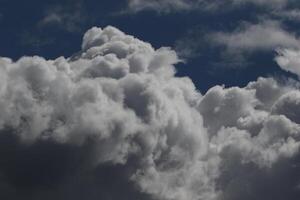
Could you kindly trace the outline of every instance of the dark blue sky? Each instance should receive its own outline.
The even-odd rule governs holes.
[[[205,91],[212,86],[219,84],[243,86],[261,76],[276,76],[289,75],[281,70],[274,61],[275,51],[271,49],[249,53],[245,55],[241,52],[242,59],[237,59],[235,55],[224,56],[225,46],[213,44],[204,37],[214,32],[232,32],[236,30],[244,23],[259,23],[262,18],[271,18],[267,16],[271,9],[250,4],[243,5],[236,8],[224,8],[212,11],[197,9],[163,13],[152,10],[144,10],[132,13],[122,13],[127,7],[127,1],[123,0],[118,1],[104,0],[47,0],[43,1],[33,0],[24,1],[8,0],[0,0],[0,7],[0,55],[16,59],[25,55],[38,55],[48,58],[55,58],[62,55],[67,57],[80,50],[81,39],[85,31],[92,26],[104,27],[108,25],[115,26],[128,34],[133,35],[144,41],[150,42],[154,47],[171,46],[180,52],[182,48],[189,49],[191,55],[184,55],[185,63],[177,64],[178,76],[190,76],[199,90]],[[279,21],[284,24],[285,29],[297,34],[299,22],[291,20],[284,21],[280,17]],[[52,16],[60,16],[59,20],[54,17],[47,21],[47,17]]]
[[[0,57],[7,57],[17,60],[24,56],[41,56],[47,60],[63,56],[71,60],[60,59],[52,63],[36,57],[24,58],[17,62],[12,62],[8,59],[0,59],[0,135],[0,200],[54,200],[120,200],[148,200],[161,199],[184,200],[299,200],[300,192],[300,80],[300,0],[0,0]],[[151,44],[154,48],[169,47],[175,50],[182,61],[175,66],[179,77],[189,76],[203,96],[185,79],[173,77],[172,64],[177,60],[172,51],[154,51],[142,42],[124,37],[117,29]],[[93,29],[87,33],[81,50],[82,38],[86,31],[95,26],[103,28],[110,25],[118,28]],[[213,87],[217,85],[224,85],[229,88]],[[256,82],[244,87],[252,81]],[[273,77],[268,79],[258,77]]]

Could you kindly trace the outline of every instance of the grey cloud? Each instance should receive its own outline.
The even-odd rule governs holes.
[[[183,11],[195,10],[199,9],[204,10],[214,11],[224,9],[224,7],[239,7],[249,3],[257,6],[272,9],[279,9],[285,7],[289,2],[289,0],[273,0],[269,1],[263,0],[226,0],[224,1],[208,0],[158,0],[160,1],[154,0],[128,0],[128,9],[133,12],[138,12],[144,10],[153,10],[157,12],[164,13]]]
[[[45,28],[46,27],[53,26],[58,27],[66,31],[71,32],[75,32],[81,30],[84,23],[86,22],[87,18],[87,14],[84,9],[83,5],[81,1],[76,1],[71,4],[64,7],[62,6],[55,6],[47,8],[44,12],[44,15],[42,19],[38,22],[37,27],[41,29]]]
[[[289,20],[298,21],[300,20],[300,10],[298,9],[285,9],[287,10],[282,10],[273,12],[272,14],[275,16],[285,19]]]
[[[191,9],[191,4],[197,4],[197,1],[191,2],[190,2],[183,0],[174,0],[176,1],[168,0],[155,1],[149,0],[129,0],[128,3],[128,8],[132,11],[137,12],[143,10],[153,10],[161,12],[169,12],[175,10],[182,10]]]
[[[293,164],[298,154],[300,128],[298,122],[298,105],[299,97],[296,87],[288,83],[281,84],[272,78],[260,78],[243,88],[214,86],[204,96],[198,92],[189,77],[176,77],[174,65],[180,61],[174,51],[165,47],[155,50],[151,45],[110,26],[103,29],[93,28],[87,31],[83,38],[82,51],[70,58],[60,57],[54,60],[47,60],[41,57],[24,57],[16,61],[6,58],[0,58],[0,109],[1,113],[0,118],[0,153],[3,158],[0,163],[0,196],[6,199],[60,199],[124,199],[209,200],[225,199],[233,195],[231,184],[235,181],[243,181],[252,187],[253,194],[260,195],[254,179],[245,180],[243,174],[250,170],[262,177],[279,177],[275,167],[283,162]],[[241,193],[242,189],[235,185],[234,194],[249,200],[249,193]],[[241,172],[240,177],[231,177],[238,168]],[[283,165],[284,170],[290,165]]]
[[[273,107],[272,110],[273,113],[281,114],[284,115],[291,120],[297,123],[298,124],[300,124],[300,117],[299,119],[300,113],[299,107],[300,109],[300,103],[300,95],[299,91],[293,91],[286,94],[281,97],[280,98]]]

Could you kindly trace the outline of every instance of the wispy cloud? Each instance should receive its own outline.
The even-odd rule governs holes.
[[[296,34],[290,31],[286,30],[284,26],[279,21],[261,18],[258,23],[241,22],[233,31],[211,31],[213,30],[199,31],[195,30],[190,32],[187,36],[178,40],[175,44],[176,50],[181,57],[188,60],[196,57],[200,58],[204,55],[208,56],[213,53],[214,57],[212,60],[212,65],[236,67],[246,67],[251,62],[248,58],[255,54],[262,53],[270,53],[279,48],[285,48],[300,49],[300,41]]]
[[[282,10],[276,11],[272,13],[273,15],[282,19],[285,19],[293,21],[300,21],[300,9],[288,9],[286,10]]]
[[[255,24],[251,24],[247,23],[243,24],[234,31],[232,32],[218,32],[210,35],[212,41],[216,43],[216,44],[225,45],[228,51],[245,52],[262,51],[269,50],[273,50],[280,47],[287,47],[296,48],[300,47],[300,42],[294,34],[289,32],[285,30],[278,21],[268,20]]]
[[[84,9],[83,4],[80,2],[82,1],[78,1],[73,4],[72,4],[65,6],[59,5],[47,8],[45,11],[44,17],[38,22],[37,26],[40,28],[44,28],[50,26],[55,26],[60,28],[69,32],[74,32],[82,30],[83,26],[87,19],[87,14]]]
[[[270,1],[262,0],[226,0],[222,1],[214,0],[157,0],[128,0],[128,9],[133,12],[138,12],[144,10],[151,10],[162,13],[176,12],[180,11],[197,10],[197,9],[204,10],[210,10],[215,11],[218,9],[233,8],[237,8],[246,4],[252,4],[261,7],[273,9],[277,9],[286,6],[289,0],[268,0]]]

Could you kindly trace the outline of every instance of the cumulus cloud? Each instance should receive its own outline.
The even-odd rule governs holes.
[[[278,165],[287,170],[299,153],[299,97],[297,86],[289,83],[278,83],[274,78],[260,78],[243,88],[215,86],[203,95],[197,90],[191,80],[186,77],[176,77],[174,65],[180,61],[174,51],[169,48],[154,49],[151,45],[110,26],[103,29],[95,27],[87,31],[83,37],[82,50],[70,58],[60,57],[54,60],[47,60],[41,57],[23,57],[16,61],[6,58],[0,58],[1,81],[0,88],[0,130],[0,155],[4,158],[0,162],[0,196],[6,199],[109,199],[128,199],[201,200],[234,199],[232,195],[245,199],[250,199],[249,193],[242,192],[241,188],[247,185],[251,188],[251,193],[261,195],[256,180],[248,179],[248,172],[258,173],[260,177],[278,177]],[[274,181],[262,183],[262,187],[271,187],[271,183],[280,184]],[[237,185],[232,190],[232,183],[243,180],[243,184]],[[238,168],[241,176],[237,177],[231,176]],[[289,186],[297,186],[299,182],[293,182]],[[289,192],[293,188],[288,187],[285,192]],[[286,170],[285,174],[295,172]]]

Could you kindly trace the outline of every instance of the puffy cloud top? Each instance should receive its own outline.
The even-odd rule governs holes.
[[[7,152],[8,162],[0,162],[0,172],[6,176],[0,176],[0,188],[9,188],[5,194],[11,199],[15,198],[10,191],[19,190],[24,192],[24,199],[38,199],[43,195],[62,200],[73,189],[76,195],[76,188],[66,174],[72,164],[77,166],[71,174],[80,174],[78,181],[91,190],[96,185],[86,180],[86,173],[92,173],[94,177],[104,178],[99,173],[106,167],[113,169],[118,166],[122,166],[121,175],[112,178],[113,182],[125,180],[135,185],[140,193],[149,195],[151,199],[184,200],[207,200],[223,199],[230,194],[230,183],[239,179],[227,175],[235,172],[234,163],[244,172],[258,171],[264,174],[264,170],[270,169],[269,173],[276,175],[276,164],[283,160],[290,164],[298,153],[300,128],[299,124],[299,91],[290,84],[283,85],[271,78],[260,78],[255,82],[250,83],[244,88],[227,88],[216,86],[212,88],[204,95],[199,93],[190,79],[186,77],[176,77],[174,64],[180,61],[175,52],[169,48],[154,49],[151,45],[126,34],[113,27],[99,28],[94,27],[86,32],[83,39],[82,51],[69,58],[60,57],[54,60],[47,60],[41,57],[24,57],[16,61],[6,58],[0,58],[0,97],[0,127],[3,134],[12,139],[8,141],[23,151],[9,151],[10,145],[0,147]],[[49,156],[54,159],[47,160],[50,165],[44,165],[39,155],[37,160],[21,159],[22,152],[32,152],[40,151],[42,155]],[[40,172],[42,179],[29,177],[25,174],[33,169]],[[41,168],[51,169],[56,176],[65,178],[52,179]],[[30,182],[34,185],[46,187],[46,191],[36,187],[27,189],[22,182]],[[56,156],[61,154],[67,158],[55,168]],[[68,147],[76,149],[71,156],[63,150]],[[16,159],[23,171],[9,167],[15,164]],[[255,189],[256,184],[254,180],[244,183]],[[45,149],[45,146],[57,150],[52,152]],[[47,182],[54,182],[54,186],[48,187]],[[236,191],[240,196],[249,194]],[[117,198],[115,195],[103,199]],[[99,188],[94,191],[104,191]],[[75,195],[74,199],[81,198]]]

